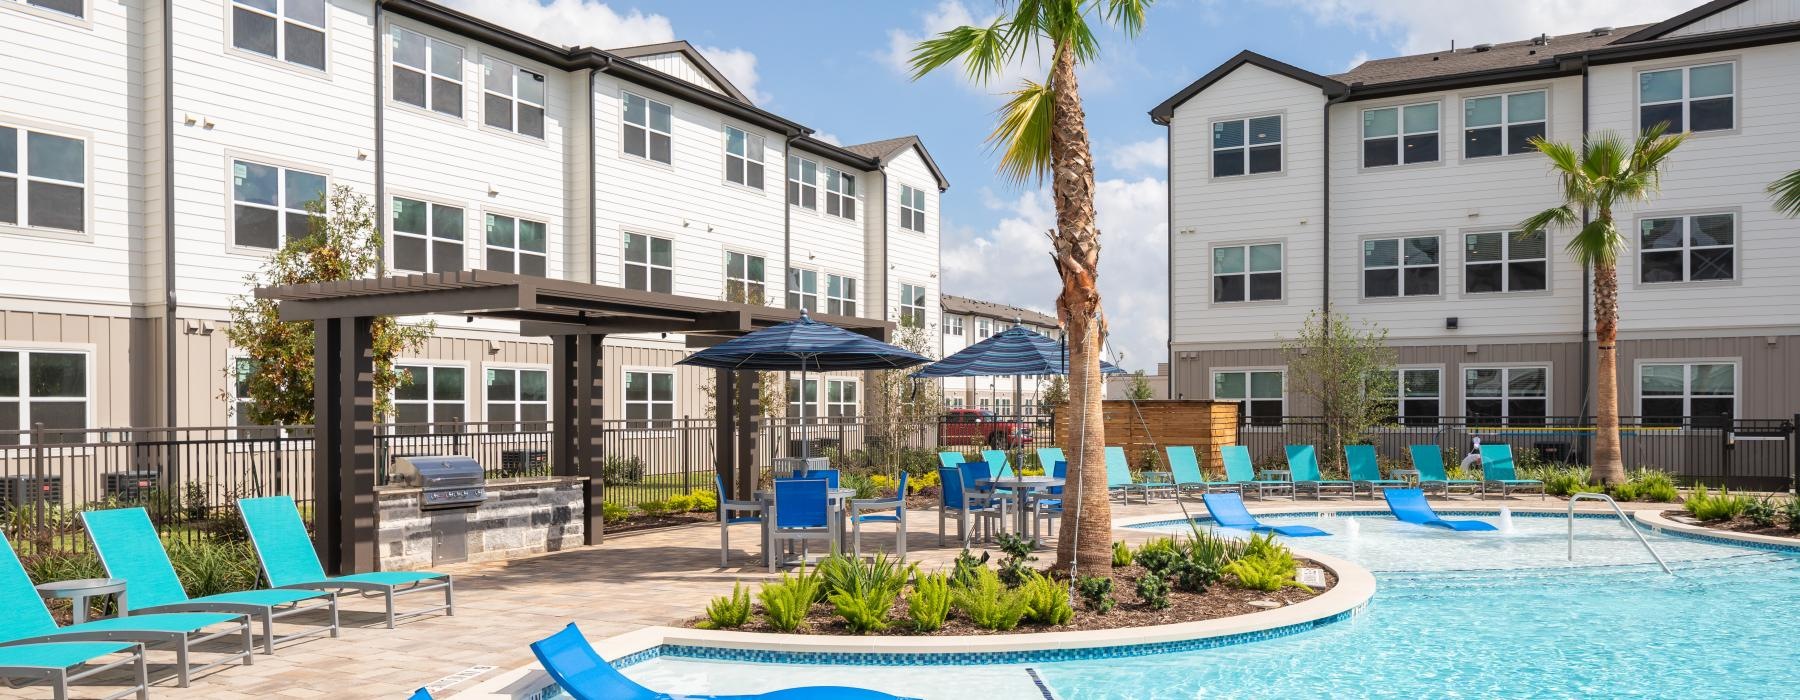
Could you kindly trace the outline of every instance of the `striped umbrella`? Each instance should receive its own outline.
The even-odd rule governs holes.
[[[1014,327],[981,341],[912,374],[914,378],[993,376],[1035,376],[1068,374],[1066,353],[1061,343],[1021,326]],[[1101,371],[1106,374],[1124,374],[1125,370],[1102,360]]]

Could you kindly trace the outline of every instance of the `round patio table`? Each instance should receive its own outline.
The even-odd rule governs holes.
[[[91,598],[111,595],[116,597],[118,615],[123,616],[127,615],[126,581],[122,579],[96,578],[44,583],[34,587],[43,599],[70,599],[73,605],[71,623],[77,625],[87,622]]]
[[[1041,492],[1048,494],[1049,489],[1065,486],[1067,479],[1047,476],[1014,476],[982,479],[976,481],[976,485],[993,490],[1008,490],[1020,496],[1016,519],[1016,531],[1022,535],[1028,529],[1031,517],[1026,507],[1026,503],[1032,500],[1032,496]]]

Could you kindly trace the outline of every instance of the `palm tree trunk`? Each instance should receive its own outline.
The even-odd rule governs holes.
[[[1111,521],[1104,462],[1104,430],[1101,402],[1104,395],[1099,364],[1103,327],[1099,319],[1100,301],[1097,285],[1099,242],[1093,203],[1094,174],[1071,46],[1057,45],[1050,79],[1054,93],[1051,141],[1052,195],[1058,221],[1052,242],[1063,286],[1057,298],[1058,314],[1070,343],[1070,403],[1073,446],[1070,487],[1065,488],[1065,513],[1070,515],[1059,535],[1056,569],[1067,572],[1072,564],[1081,575],[1107,575],[1111,570]]]
[[[1616,263],[1607,259],[1594,265],[1594,307],[1597,348],[1596,433],[1590,481],[1597,484],[1621,483],[1626,480],[1620,445],[1617,353],[1618,309],[1618,284]]]

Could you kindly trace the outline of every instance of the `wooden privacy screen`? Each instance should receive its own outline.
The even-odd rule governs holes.
[[[1168,446],[1192,446],[1200,457],[1203,468],[1213,471],[1220,469],[1219,447],[1238,443],[1238,415],[1240,403],[1233,401],[1177,400],[1106,400],[1102,404],[1105,445],[1122,447],[1130,458],[1134,470],[1142,469],[1146,455],[1153,455],[1156,470],[1168,469],[1163,449]],[[1070,419],[1073,411],[1060,410],[1055,413],[1055,433],[1063,447],[1073,444],[1077,432]]]

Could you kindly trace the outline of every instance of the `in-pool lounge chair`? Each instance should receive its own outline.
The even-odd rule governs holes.
[[[1483,494],[1498,490],[1504,498],[1515,490],[1537,490],[1541,499],[1547,497],[1544,482],[1532,479],[1519,479],[1516,473],[1511,445],[1503,443],[1481,445],[1480,450],[1483,472]]]
[[[1483,521],[1466,519],[1448,520],[1440,518],[1429,505],[1421,489],[1415,488],[1392,488],[1382,491],[1390,510],[1397,519],[1403,522],[1444,528],[1457,531],[1497,531],[1496,526]]]
[[[135,643],[105,642],[55,642],[0,647],[0,683],[20,680],[44,682],[51,686],[53,700],[66,700],[69,696],[69,685],[73,682],[128,665],[133,667],[136,685],[109,697],[114,699],[134,694],[139,700],[148,699],[148,673],[142,645]],[[116,654],[124,655],[109,661],[95,662],[104,657],[111,657]]]
[[[562,690],[575,700],[898,700],[906,700],[886,693],[859,688],[836,686],[801,687],[748,695],[675,695],[653,691],[629,679],[598,654],[573,622],[562,630],[549,637],[531,644],[532,651],[546,671]]]
[[[1204,494],[1202,498],[1215,523],[1221,527],[1248,530],[1256,532],[1270,532],[1291,537],[1325,536],[1331,534],[1314,527],[1302,525],[1278,526],[1267,526],[1256,520],[1246,509],[1240,496],[1232,493],[1218,493],[1216,494]]]
[[[454,615],[452,582],[449,575],[430,572],[372,572],[333,577],[326,575],[292,497],[287,496],[239,499],[239,509],[262,567],[264,577],[272,588],[336,591],[353,590],[368,596],[380,595],[385,599],[387,628],[393,629],[397,620],[442,611],[449,615]],[[396,613],[395,598],[400,595],[440,590],[444,593],[444,604]]]
[[[1256,488],[1259,499],[1266,499],[1270,492],[1279,493],[1285,491],[1292,495],[1294,490],[1292,482],[1287,480],[1258,479],[1247,447],[1242,445],[1228,445],[1220,448],[1228,483],[1244,489]]]
[[[1355,495],[1355,487],[1352,481],[1323,478],[1317,457],[1315,448],[1311,445],[1286,445],[1285,450],[1286,458],[1296,498],[1301,491],[1309,491],[1318,499],[1322,499],[1326,489],[1347,493],[1354,499]]]
[[[1378,489],[1382,490],[1405,487],[1407,483],[1401,480],[1382,478],[1376,448],[1372,445],[1364,444],[1344,445],[1348,473],[1353,486],[1352,495],[1354,499],[1356,486],[1366,488],[1372,498]]]
[[[1241,493],[1241,486],[1224,482],[1209,482],[1198,460],[1196,450],[1190,446],[1166,446],[1165,451],[1170,465],[1173,483],[1177,493],[1192,491],[1200,493],[1223,492]]]
[[[326,591],[267,589],[230,592],[195,598],[188,597],[145,509],[140,507],[83,512],[81,516],[86,531],[109,577],[126,581],[128,613],[135,615],[163,612],[220,612],[250,615],[252,620],[260,622],[265,652],[273,655],[276,643],[325,633],[338,637],[336,594]],[[273,626],[275,620],[316,610],[328,611],[329,623],[281,637],[275,636]]]
[[[1436,487],[1447,496],[1455,489],[1467,489],[1471,494],[1480,489],[1482,483],[1478,480],[1466,479],[1452,479],[1448,477],[1441,449],[1436,445],[1415,444],[1408,447],[1413,468],[1418,474],[1418,482],[1421,489]]]

